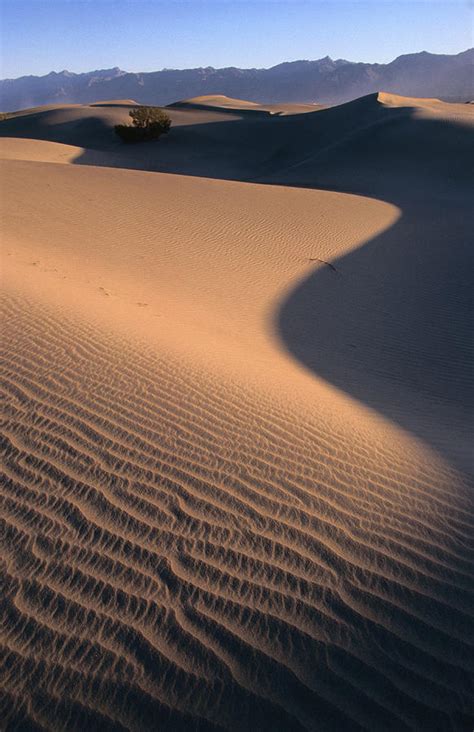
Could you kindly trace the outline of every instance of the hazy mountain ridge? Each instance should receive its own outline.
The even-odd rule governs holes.
[[[288,101],[329,103],[340,103],[379,90],[410,96],[433,96],[443,99],[467,101],[474,97],[474,77],[473,72],[474,48],[455,55],[439,55],[426,52],[404,55],[387,64],[374,64],[332,59],[328,57],[312,61],[284,62],[268,69],[242,69],[234,67],[218,69],[211,67],[179,70],[169,69],[144,73],[129,73],[117,68],[77,74],[68,71],[52,72],[43,77],[30,76],[0,81],[1,110],[6,111],[46,104],[63,103],[87,103],[107,99],[132,98],[139,102],[165,105],[180,99],[207,94],[219,94],[266,103]]]

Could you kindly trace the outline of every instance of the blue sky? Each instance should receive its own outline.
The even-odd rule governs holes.
[[[401,54],[425,50],[436,53],[456,53],[473,45],[473,21],[474,5],[471,0],[326,0],[168,0],[164,3],[159,0],[0,0],[1,39],[2,45],[0,76],[11,78],[28,74],[41,74],[66,69],[76,72],[118,66],[129,71],[149,71],[164,68],[186,68],[200,66],[216,66],[267,67],[286,60],[315,59],[328,55],[355,61],[386,62]]]

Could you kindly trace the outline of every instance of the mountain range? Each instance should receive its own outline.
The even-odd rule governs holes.
[[[45,76],[28,76],[0,81],[0,108],[6,112],[45,104],[84,103],[128,98],[146,104],[166,105],[184,98],[210,94],[222,94],[264,103],[297,102],[337,104],[380,90],[408,96],[435,97],[448,101],[470,101],[474,96],[474,77],[473,72],[474,48],[455,55],[440,55],[423,52],[399,56],[388,64],[357,63],[328,57],[311,61],[305,60],[282,63],[267,69],[242,69],[234,67],[218,69],[211,67],[180,70],[164,69],[160,71],[143,73],[131,73],[115,68],[76,74],[65,70],[58,73],[53,71]]]

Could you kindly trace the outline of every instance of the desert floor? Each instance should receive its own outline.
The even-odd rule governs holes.
[[[126,147],[113,135],[113,124],[125,121],[134,100],[25,110],[0,123],[2,171],[2,312],[3,474],[1,486],[1,728],[29,730],[359,730],[472,730],[473,633],[472,362],[472,173],[474,107],[378,94],[328,109],[298,105],[265,107],[220,97],[192,99],[171,106],[172,132],[155,143]]]

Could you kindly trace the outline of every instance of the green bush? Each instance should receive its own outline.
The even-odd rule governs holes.
[[[136,142],[145,139],[143,134],[143,130],[134,127],[130,125],[116,125],[114,129],[116,134],[121,138],[123,142]]]
[[[171,126],[171,120],[168,114],[161,109],[156,107],[141,106],[130,110],[129,115],[132,119],[132,125],[116,125],[114,129],[116,134],[126,143],[154,140],[158,139],[162,134],[166,134],[169,130]]]

